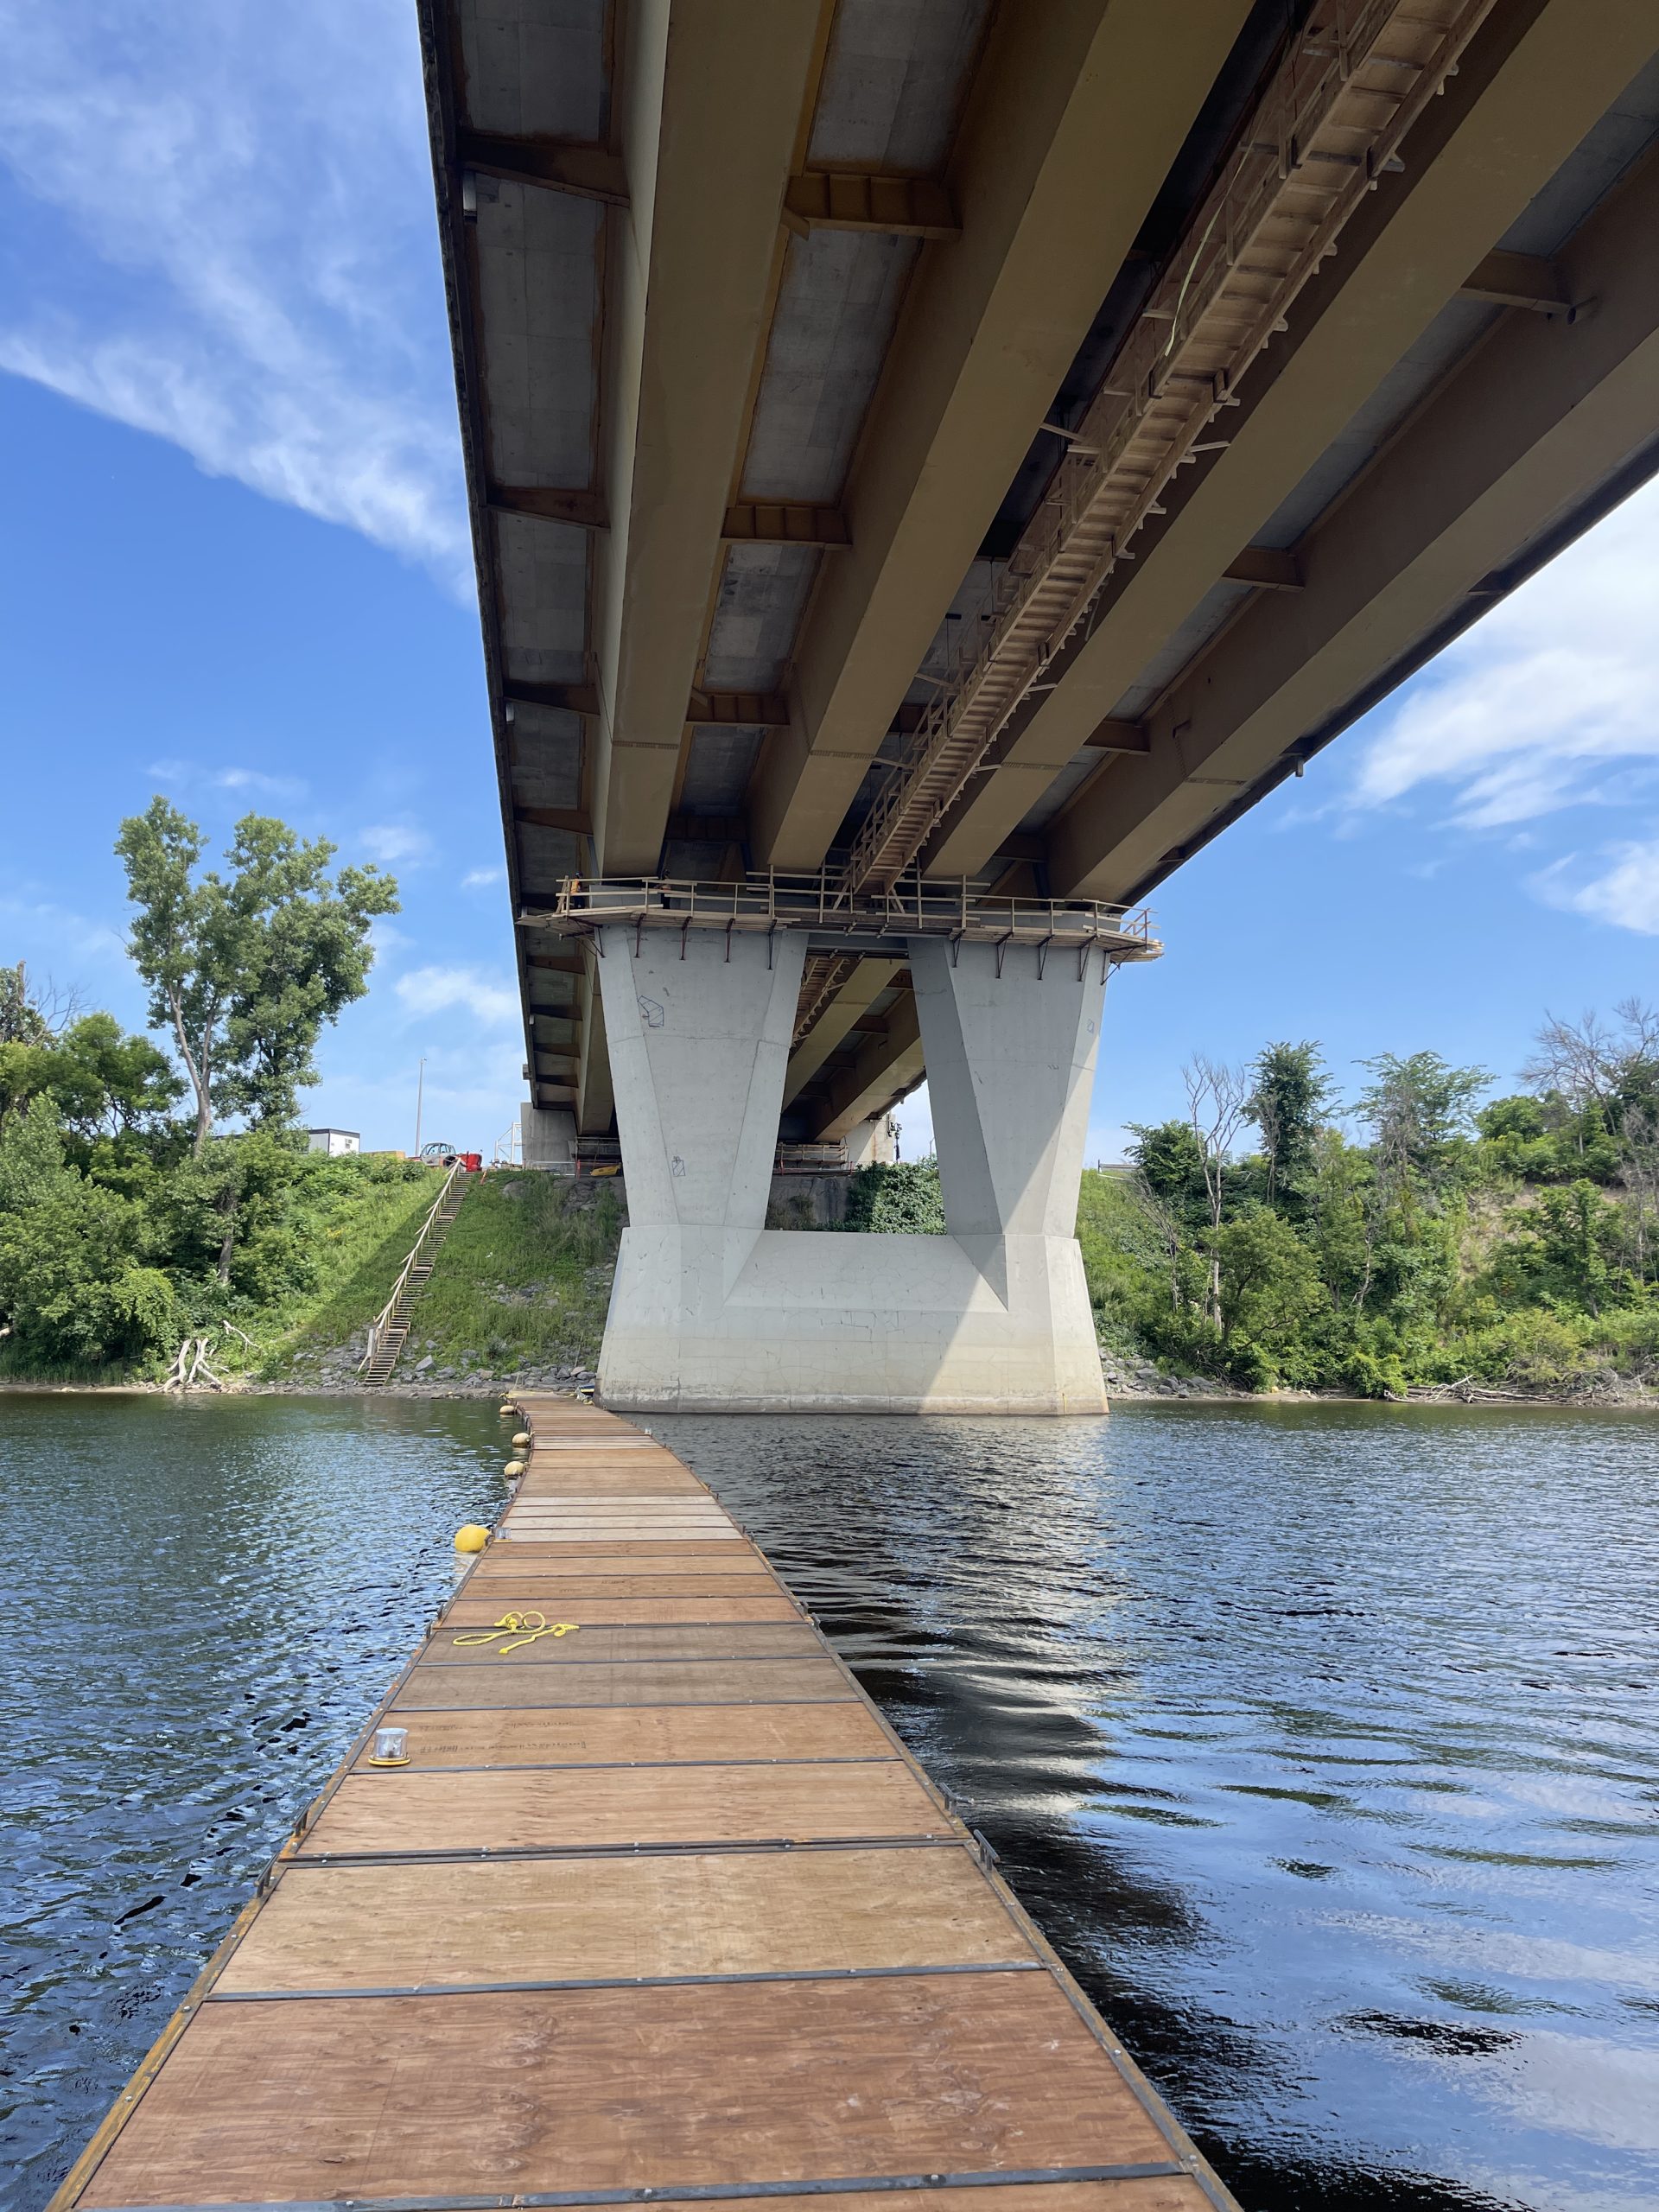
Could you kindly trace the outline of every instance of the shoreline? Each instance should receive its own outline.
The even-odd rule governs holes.
[[[1289,1389],[1255,1393],[1211,1386],[1189,1387],[1172,1377],[1161,1387],[1108,1388],[1108,1412],[1115,1405],[1269,1407],[1296,1405],[1376,1407],[1451,1407],[1481,1411],[1569,1410],[1659,1413],[1659,1392],[1640,1384],[1623,1386],[1620,1393],[1534,1395],[1474,1391],[1464,1397],[1452,1390],[1406,1398],[1378,1399],[1344,1394]],[[145,1381],[99,1383],[0,1377],[0,1394],[161,1397],[193,1402],[268,1395],[385,1400],[497,1402],[527,1389],[544,1397],[577,1399],[575,1389],[499,1378],[473,1385],[456,1382],[364,1384],[236,1382],[219,1389],[179,1389]]]

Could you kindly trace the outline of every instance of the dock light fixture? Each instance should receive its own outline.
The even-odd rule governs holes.
[[[408,1730],[402,1726],[381,1726],[375,1731],[372,1752],[368,1764],[377,1767],[406,1766],[410,1762],[407,1749]]]

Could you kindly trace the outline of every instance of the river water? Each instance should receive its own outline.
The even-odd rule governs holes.
[[[1093,1421],[680,1419],[652,1421],[747,1522],[912,1745],[998,1849],[1013,1885],[1252,2212],[1630,2212],[1659,2203],[1659,1422],[1619,1413],[1157,1404]],[[498,1504],[500,1428],[493,1408],[438,1402],[251,1400],[210,1403],[0,1396],[0,1492],[15,1578],[0,1640],[9,1726],[0,1931],[8,2012],[0,2053],[0,2202],[35,2212],[450,1584],[449,1533]]]

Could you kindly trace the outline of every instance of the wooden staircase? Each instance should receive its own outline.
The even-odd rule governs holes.
[[[391,1376],[408,1338],[411,1315],[421,1292],[432,1272],[435,1253],[459,1211],[466,1193],[465,1172],[458,1163],[448,1173],[435,1201],[427,1216],[399,1274],[390,1299],[369,1332],[368,1348],[358,1370],[365,1384],[384,1385]]]

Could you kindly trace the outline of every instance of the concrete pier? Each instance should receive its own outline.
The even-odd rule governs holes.
[[[869,1236],[765,1230],[769,1175],[806,944],[801,933],[723,937],[608,926],[600,931],[599,971],[630,1204],[600,1369],[606,1402],[632,1410],[1098,1413],[1105,1409],[1093,1321],[1073,1227],[1101,1020],[1103,961],[1097,954],[918,937],[908,946],[928,1066],[948,1235]]]

